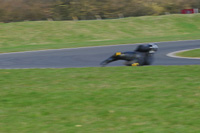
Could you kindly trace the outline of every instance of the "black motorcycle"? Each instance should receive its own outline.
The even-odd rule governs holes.
[[[154,43],[148,43],[150,44],[140,45],[136,48],[136,50],[129,52],[117,52],[113,55],[99,64],[102,66],[106,66],[109,62],[110,63],[114,61],[121,60],[125,60],[125,61],[124,65],[129,66],[136,66],[151,65],[153,63],[154,57],[155,52],[158,50],[158,46]]]

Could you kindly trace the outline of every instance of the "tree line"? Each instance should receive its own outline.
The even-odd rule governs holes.
[[[105,19],[123,17],[139,16],[150,15],[162,15],[166,13],[180,13],[180,9],[193,8],[200,8],[200,0],[169,0],[165,1],[161,0],[139,0],[141,1],[135,0],[33,0],[0,0],[0,22],[11,22],[22,21],[49,20],[80,20],[101,19]]]

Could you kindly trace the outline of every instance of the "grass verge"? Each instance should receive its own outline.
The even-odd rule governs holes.
[[[5,23],[0,23],[0,52],[28,51],[33,50],[50,49],[67,48],[76,47],[95,46],[117,44],[141,43],[146,42],[170,41],[181,40],[186,40],[199,39],[200,33],[200,14],[191,14],[189,15],[174,15],[154,16],[134,17],[119,19],[103,20],[81,21],[43,21],[29,22]]]
[[[57,69],[34,69],[12,70],[0,70],[0,82],[1,86],[0,91],[0,132],[53,132],[85,132],[89,133],[100,132],[146,132],[150,133],[161,132],[200,132],[200,118],[198,114],[200,114],[200,98],[200,86],[199,77],[200,65],[195,66],[159,66],[137,67],[116,67],[94,68],[79,68]]]
[[[200,59],[200,49],[193,49],[195,50],[191,50],[182,52],[176,54],[177,56],[186,57],[199,57]]]

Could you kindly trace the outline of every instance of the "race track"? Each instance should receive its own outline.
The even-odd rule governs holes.
[[[99,63],[107,58],[116,52],[132,51],[140,44],[128,44],[126,45],[104,46],[98,47],[76,48],[68,49],[48,50],[38,51],[26,52],[10,53],[0,54],[0,69],[6,69],[27,68],[61,68],[84,67],[100,67]],[[157,43],[159,47],[159,51],[155,54],[155,60],[153,64],[154,65],[200,65],[200,60],[198,59],[192,59],[174,58],[167,56],[167,54],[176,51],[196,48],[200,48],[200,40],[195,40],[191,41],[187,41],[167,42],[163,42]],[[111,63],[107,66],[123,66],[123,61],[118,61],[116,62]]]

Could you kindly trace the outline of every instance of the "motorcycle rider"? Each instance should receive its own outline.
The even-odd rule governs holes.
[[[127,66],[136,66],[151,65],[153,61],[153,57],[154,53],[158,50],[158,46],[154,43],[148,43],[150,44],[139,45],[136,49],[135,51],[127,52],[117,52],[113,55],[104,61],[100,63],[102,64],[99,65],[103,66],[107,65],[107,64],[112,62],[115,61],[120,60],[124,60],[127,62],[123,63]]]

